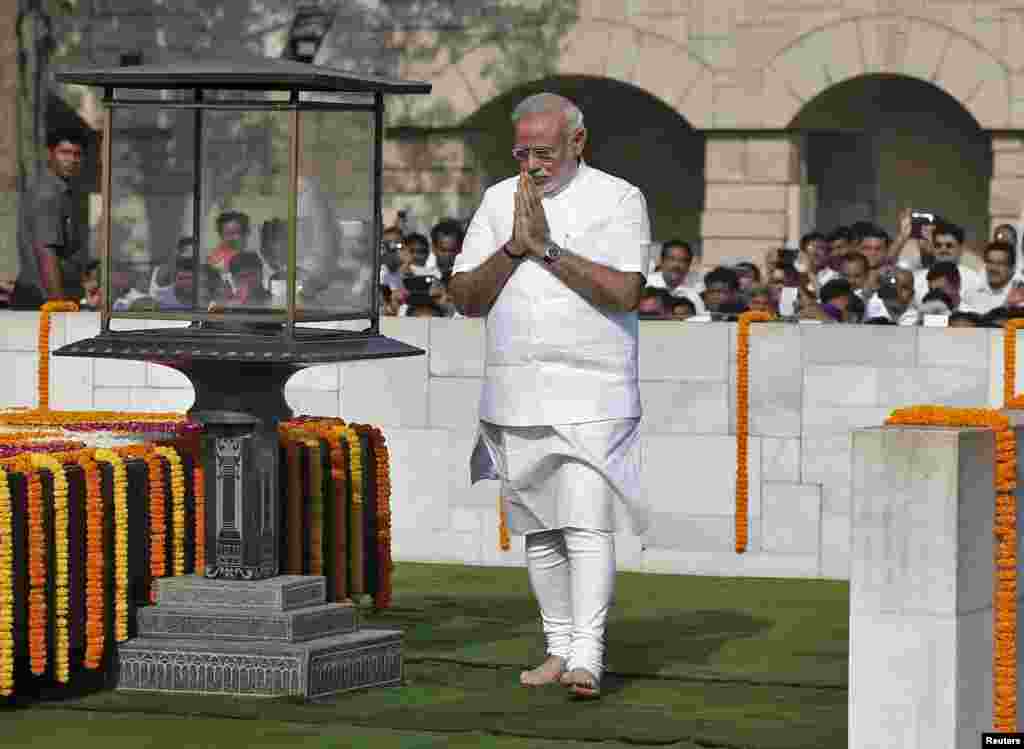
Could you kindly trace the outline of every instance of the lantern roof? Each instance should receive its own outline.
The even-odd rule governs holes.
[[[431,91],[431,83],[372,76],[293,60],[252,56],[237,56],[229,58],[186,59],[157,63],[123,66],[64,67],[55,70],[57,82],[103,87],[139,89],[179,89],[292,90],[330,92],[351,92],[401,94],[425,94]]]

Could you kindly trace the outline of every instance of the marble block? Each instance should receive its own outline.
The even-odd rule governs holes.
[[[883,748],[920,749],[936,746],[974,747],[983,731],[992,731],[994,440],[990,430],[969,428],[882,427],[854,431],[851,512],[849,722],[849,749]]]

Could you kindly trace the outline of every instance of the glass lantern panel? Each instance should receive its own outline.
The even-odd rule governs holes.
[[[255,107],[263,106],[269,103],[286,104],[290,101],[290,92],[286,90],[257,90],[227,89],[202,89],[203,104],[251,104]]]
[[[191,282],[185,261],[172,270],[171,260],[193,250],[190,240],[192,232],[191,199],[194,183],[194,116],[192,110],[162,108],[154,106],[116,107],[111,112],[113,135],[111,149],[111,236],[110,299],[113,313],[169,311],[186,312],[192,309],[191,295],[184,292]],[[125,320],[117,329],[140,327]]]
[[[297,242],[297,321],[315,322],[326,320],[370,320],[374,288],[376,282],[374,202],[374,113],[363,111],[304,110],[299,113],[300,129]]]
[[[231,314],[275,314],[282,322],[286,316],[289,137],[289,111],[233,109],[203,111],[202,135],[201,236],[204,284],[201,305],[203,309]]]
[[[367,107],[373,107],[375,103],[375,94],[371,92],[332,92],[304,91],[299,94],[301,103],[313,103]]]
[[[122,101],[126,100],[152,102],[157,105],[161,102],[178,103],[192,103],[194,99],[194,89],[183,88],[167,89],[135,89],[119,87],[114,89],[114,95],[115,101]]]

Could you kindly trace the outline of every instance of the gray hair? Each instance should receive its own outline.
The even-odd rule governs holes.
[[[516,106],[511,117],[512,122],[516,124],[524,115],[545,112],[562,112],[566,115],[568,133],[571,134],[584,127],[583,113],[576,104],[567,98],[553,93],[544,92],[527,97]]]

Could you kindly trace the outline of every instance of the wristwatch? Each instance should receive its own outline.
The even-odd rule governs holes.
[[[547,264],[553,264],[562,255],[562,249],[554,242],[548,239],[544,246],[545,251],[542,257],[543,261]]]

